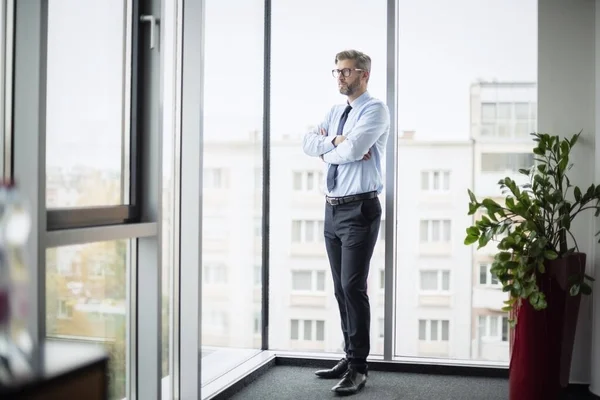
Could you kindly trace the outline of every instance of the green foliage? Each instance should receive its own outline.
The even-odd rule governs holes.
[[[585,192],[570,183],[567,173],[573,165],[570,161],[570,153],[581,133],[581,131],[570,139],[564,139],[546,134],[533,133],[534,140],[537,144],[533,150],[536,165],[529,169],[521,169],[520,173],[529,177],[529,184],[517,185],[514,180],[508,177],[498,181],[505,197],[505,204],[501,205],[491,199],[487,198],[479,202],[472,191],[468,191],[470,199],[468,215],[472,215],[481,209],[485,212],[482,218],[466,230],[465,245],[477,244],[479,248],[486,246],[492,240],[496,241],[499,252],[495,255],[491,270],[501,283],[504,291],[511,293],[502,311],[511,311],[517,302],[527,299],[536,311],[547,307],[546,298],[537,285],[537,277],[545,272],[545,260],[553,260],[579,251],[577,243],[570,230],[573,219],[583,211],[594,210],[596,218],[600,213],[600,186],[591,185]],[[591,287],[586,281],[594,280],[586,275],[582,277],[571,277],[570,295],[591,294]],[[568,247],[568,236],[573,240],[573,247]]]

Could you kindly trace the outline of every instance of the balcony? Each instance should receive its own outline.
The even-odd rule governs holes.
[[[505,306],[504,301],[508,299],[508,295],[499,288],[493,287],[480,286],[473,288],[473,308],[479,308],[493,310],[501,310],[501,308]]]

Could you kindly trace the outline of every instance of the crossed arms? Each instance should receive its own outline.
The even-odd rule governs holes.
[[[346,135],[331,136],[327,136],[330,124],[330,118],[326,118],[319,128],[305,134],[303,141],[303,149],[306,154],[312,156],[319,156],[326,162],[332,164],[344,164],[370,158],[370,149],[387,130],[389,126],[389,114],[386,106],[382,103],[375,103],[363,112],[356,124]]]

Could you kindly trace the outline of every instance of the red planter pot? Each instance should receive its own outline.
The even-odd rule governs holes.
[[[581,294],[572,297],[569,293],[569,276],[585,272],[586,254],[578,253],[563,258],[546,262],[546,273],[537,280],[540,290],[546,295],[547,309],[535,311],[528,301],[523,301],[516,313],[517,319],[511,353],[509,382],[510,392],[510,400],[551,400],[558,399],[562,388],[568,385]]]

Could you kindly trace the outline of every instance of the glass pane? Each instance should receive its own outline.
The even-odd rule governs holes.
[[[427,321],[425,320],[419,320],[419,340],[425,341],[426,339],[427,341],[427,336],[426,332],[427,328]]]
[[[317,321],[316,326],[316,340],[319,341],[324,341],[324,340],[325,332],[324,334],[325,329],[324,325],[324,321]]]
[[[496,104],[494,103],[490,104],[486,103],[482,103],[481,106],[482,120],[485,121],[490,122],[494,122],[496,119]]]
[[[309,320],[305,320],[304,323],[304,340],[310,341],[311,339],[312,341],[312,322],[314,321]]]
[[[435,171],[434,173],[433,171],[433,190],[440,190],[440,173],[439,171]]]
[[[302,174],[299,172],[294,172],[293,174],[294,190],[300,191],[301,189],[302,191]]]
[[[508,341],[508,317],[502,317],[502,341]]]
[[[497,181],[507,176],[525,184],[517,170],[531,162],[533,143],[528,135],[515,137],[515,122],[528,122],[527,131],[536,126],[530,110],[525,120],[520,103],[537,104],[538,36],[538,0],[488,0],[484,2],[461,0],[455,2],[398,0],[398,94],[397,125],[398,133],[413,132],[398,141],[396,157],[397,168],[396,215],[396,264],[394,288],[404,297],[415,301],[395,303],[394,355],[402,357],[438,357],[464,361],[474,360],[509,363],[509,347],[506,343],[490,347],[480,340],[477,324],[479,313],[499,314],[508,295],[495,288],[484,286],[492,283],[487,271],[479,266],[492,262],[489,252],[494,246],[477,250],[477,245],[464,246],[465,230],[477,220],[467,214],[467,189],[473,190],[479,201],[486,197],[498,198],[502,195]],[[429,269],[450,272],[439,277],[441,289],[463,294],[435,307],[419,298],[420,287],[415,281],[421,271]],[[421,191],[422,171],[447,171],[451,173],[447,197]],[[427,335],[438,333],[438,343],[426,343],[416,340],[424,320],[437,320],[439,328],[427,326]],[[437,242],[433,240],[437,227],[427,221],[443,221]],[[442,173],[441,188],[446,188],[445,177]]]
[[[129,128],[125,122],[130,118],[130,55],[131,39],[128,35],[125,0],[110,0],[95,2],[86,2],[78,0],[63,0],[48,2],[46,130],[46,200],[48,208],[103,206],[125,204],[129,202],[129,148],[122,143],[129,143]]]
[[[421,190],[429,190],[429,177],[430,175],[428,171],[422,171],[421,174]]]
[[[323,271],[317,271],[317,281],[316,290],[319,291],[325,291],[325,272]]]
[[[435,320],[431,320],[430,323],[430,340],[433,341],[437,341],[438,339],[439,334],[438,329],[439,331],[439,321]]]
[[[292,271],[292,290],[311,291],[312,289],[312,271]]]
[[[270,146],[271,162],[270,199],[270,297],[279,301],[271,301],[270,320],[274,323],[312,315],[323,316],[324,326],[327,331],[323,341],[316,336],[315,325],[317,318],[313,318],[311,341],[290,341],[284,331],[271,323],[269,343],[272,350],[283,350],[337,353],[343,352],[343,337],[339,320],[339,306],[334,294],[333,280],[323,236],[325,211],[324,190],[327,164],[317,156],[310,156],[303,152],[302,139],[304,134],[320,124],[333,105],[342,105],[346,101],[330,71],[336,67],[334,60],[337,53],[347,49],[357,49],[369,55],[372,61],[368,89],[370,95],[386,102],[386,40],[387,2],[383,0],[370,1],[367,8],[364,0],[330,1],[309,0],[305,1],[279,0],[272,2],[271,29],[271,107]],[[371,315],[369,329],[370,355],[383,354],[383,341],[379,340],[377,321],[384,316],[383,303],[378,300],[382,293],[376,268],[384,265],[384,238],[379,236],[370,263],[371,272],[368,277],[367,290],[370,299]],[[289,281],[290,271],[299,269],[326,270],[324,292],[295,296],[290,285],[274,284]],[[293,193],[289,181],[292,170],[311,172],[313,186],[299,197]],[[369,29],[348,29],[348,21],[358,21]],[[240,76],[237,62],[238,73],[227,78],[250,80],[246,75]],[[315,23],[314,14],[316,9],[322,23]],[[379,197],[383,209],[385,196],[383,191]],[[303,221],[301,233],[294,221]],[[317,275],[317,290],[323,287]],[[309,61],[302,61],[302,54],[308,55]],[[381,165],[383,175],[385,162],[382,156]],[[229,94],[223,93],[225,103]],[[329,130],[332,136],[337,132]]]
[[[442,276],[442,290],[447,291],[451,290],[450,289],[450,271],[443,271]]]
[[[425,242],[429,241],[429,221],[427,220],[424,220],[420,221],[420,240],[421,242]]]
[[[302,225],[301,221],[292,221],[292,241],[295,242],[300,242],[301,240]]]
[[[437,242],[440,241],[441,237],[441,232],[440,234],[441,226],[441,221],[437,220],[432,220],[431,223],[432,231],[431,238],[433,242]]]
[[[480,264],[479,269],[479,283],[482,285],[486,285],[487,283],[487,274],[488,268],[486,264]]]
[[[421,290],[429,291],[433,291],[438,290],[438,271],[421,271],[420,274]]]
[[[311,191],[314,190],[315,184],[314,177],[314,173],[312,172],[308,172],[307,175],[307,191]]]
[[[493,316],[491,317],[490,318],[490,336],[495,337],[499,336],[499,334],[498,327],[499,329],[498,322],[498,318],[494,316]]]
[[[126,300],[127,286],[127,276],[129,268],[129,246],[127,241],[111,241],[47,249],[46,254],[46,328],[48,337],[64,340],[83,341],[100,344],[106,348],[111,357],[109,373],[110,399],[123,399],[126,395],[126,377],[127,333],[126,324],[129,307]],[[61,271],[65,271],[65,265],[71,265],[76,273],[64,275]],[[104,267],[102,275],[95,273],[100,265]]]
[[[444,182],[443,190],[447,190],[446,191],[450,189],[450,172],[446,171],[445,173],[444,171],[444,175],[443,184]]]
[[[293,340],[298,340],[299,325],[299,321],[297,320],[291,320],[291,334],[290,338]]]
[[[264,1],[258,0],[205,0],[204,5],[204,80],[202,129],[203,135],[203,173],[210,175],[211,183],[204,187],[202,195],[203,232],[201,253],[204,263],[225,265],[228,281],[218,285],[210,284],[203,279],[202,292],[202,387],[257,353],[262,346],[261,329],[254,330],[255,316],[261,316],[262,297],[260,271],[254,267],[262,265],[262,166],[264,47]],[[290,194],[304,183],[293,174],[304,170],[291,166],[282,173],[280,182]],[[291,289],[291,268],[278,282]],[[285,337],[288,327],[283,322],[278,330]],[[290,219],[284,235],[289,238],[292,232]],[[296,240],[300,240],[299,228],[294,234]],[[220,240],[212,240],[216,229]],[[214,221],[207,227],[206,219]]]
[[[448,341],[449,339],[449,321],[445,320],[443,321],[442,322],[442,340],[444,341]]]
[[[315,241],[315,222],[313,221],[305,221],[305,238],[306,242],[311,242]]]

